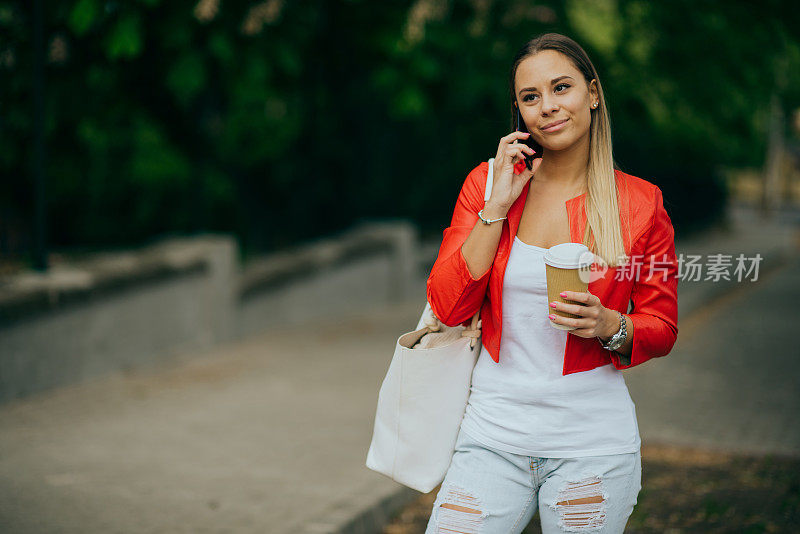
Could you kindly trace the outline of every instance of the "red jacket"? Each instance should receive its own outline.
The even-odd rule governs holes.
[[[677,338],[677,264],[674,245],[674,231],[669,217],[663,206],[662,192],[656,185],[617,170],[615,174],[618,188],[623,240],[626,252],[632,259],[627,265],[609,269],[601,276],[589,282],[588,291],[597,296],[605,307],[626,313],[633,323],[632,353],[628,356],[603,349],[597,339],[567,334],[562,375],[588,370],[611,363],[618,369],[633,367],[653,358],[668,355]],[[476,280],[470,273],[460,248],[478,220],[477,212],[484,207],[484,196],[489,162],[482,162],[469,173],[460,191],[449,227],[444,230],[442,244],[427,281],[427,298],[435,315],[447,326],[466,325],[480,307],[482,326],[482,342],[495,362],[499,362],[499,354],[502,326],[502,297],[503,279],[513,240],[516,235],[529,188],[529,181],[508,212],[492,266]],[[586,224],[585,193],[566,201],[571,241],[581,243]],[[633,301],[631,312],[627,313],[629,301]]]

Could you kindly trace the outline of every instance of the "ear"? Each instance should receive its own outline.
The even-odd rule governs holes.
[[[599,99],[599,98],[596,79],[593,78],[590,82],[589,87],[589,92],[594,101],[600,100]]]

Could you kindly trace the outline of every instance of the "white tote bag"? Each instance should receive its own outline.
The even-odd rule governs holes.
[[[480,350],[480,327],[479,312],[473,316],[470,327],[447,327],[436,319],[427,303],[420,322],[423,326],[398,338],[393,358],[380,390],[372,440],[366,462],[367,467],[388,476],[398,482],[424,493],[430,492],[443,480],[450,462],[469,396],[472,372]]]
[[[450,463],[457,437],[469,397],[472,372],[480,352],[480,309],[473,317],[468,328],[462,326],[448,327],[438,320],[427,303],[415,330],[402,335],[397,340],[394,355],[380,389],[372,439],[366,462],[366,467],[383,474],[402,484],[427,494],[443,481]],[[493,160],[489,159],[486,200],[491,192]]]

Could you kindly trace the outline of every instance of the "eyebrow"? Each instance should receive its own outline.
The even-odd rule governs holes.
[[[566,75],[555,78],[551,81],[551,85],[554,84],[559,81],[565,79],[572,79],[572,77]],[[527,91],[533,91],[538,90],[534,87],[527,87],[527,88],[520,89],[519,94],[521,94]]]

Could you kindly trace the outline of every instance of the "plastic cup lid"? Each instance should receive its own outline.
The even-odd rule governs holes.
[[[562,243],[551,247],[545,252],[544,259],[545,263],[553,267],[570,269],[571,268],[588,268],[592,262],[592,255],[586,245],[579,243],[570,242],[568,243]]]

